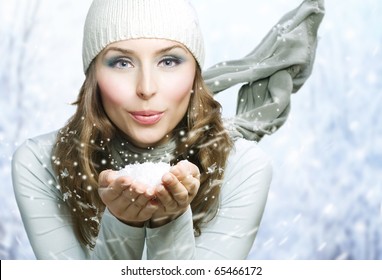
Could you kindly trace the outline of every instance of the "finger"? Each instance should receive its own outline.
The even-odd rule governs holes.
[[[121,194],[116,198],[110,202],[106,204],[112,213],[116,216],[126,221],[142,221],[138,217],[140,212],[146,205],[149,200],[145,195],[136,191],[135,185],[131,185],[130,187],[123,190]]]
[[[99,194],[104,203],[107,204],[113,201],[122,195],[122,192],[127,189],[130,189],[132,185],[131,184],[132,180],[128,177],[120,177],[122,178],[118,178],[110,183],[107,187],[103,187],[98,189]]]
[[[199,189],[200,185],[200,180],[190,175],[188,176],[182,180],[182,183],[185,188],[187,191],[189,196],[193,198],[197,193]]]
[[[200,172],[198,167],[194,164],[186,160],[182,160],[184,161],[180,161],[177,165],[173,166],[170,170],[170,172],[174,174],[181,182],[188,177],[191,176],[195,178],[200,178]]]
[[[131,198],[128,202],[127,213],[128,211],[128,216],[133,217],[137,217],[139,213],[146,205],[149,200],[144,196],[145,195],[140,194],[135,197],[136,198]]]
[[[146,187],[142,184],[138,183],[134,181],[129,177],[125,177],[125,178],[118,179],[117,182],[119,181],[123,184],[119,186],[119,189],[115,188],[114,189],[115,192],[121,191],[121,195],[117,198],[121,200],[121,202],[127,205],[137,202],[136,201],[139,196],[143,196],[144,198],[146,191]]]
[[[138,195],[136,199],[132,199],[128,206],[123,209],[123,205],[120,206],[117,213],[124,221],[135,222],[143,222],[149,220],[157,209],[158,209],[158,203],[154,201],[148,199],[143,195]]]
[[[200,179],[200,171],[198,167],[194,164],[190,163],[192,162],[185,161],[188,163],[188,167],[189,173],[192,177],[199,179]]]
[[[149,199],[151,199],[155,198],[155,187],[147,187],[145,192],[145,196]]]
[[[199,188],[200,184],[200,174],[199,170],[197,166],[188,161],[181,161],[175,166],[170,170],[184,186],[192,197],[195,196]]]
[[[140,221],[146,221],[151,218],[154,213],[158,210],[158,202],[152,200],[148,200],[145,206],[141,208],[141,209],[136,216],[136,219]]]
[[[198,178],[200,177],[200,173],[199,169],[196,165],[192,163],[187,160],[184,160],[179,162],[178,167],[179,167],[186,173],[184,174],[190,175],[193,177]]]
[[[156,198],[166,210],[172,209],[177,207],[177,203],[174,199],[170,193],[163,185],[160,185],[155,188]]]
[[[170,173],[167,173],[163,176],[162,181],[166,189],[170,196],[170,198],[176,202],[179,207],[183,207],[187,206],[188,202],[189,195],[188,191],[185,187],[178,179],[174,174]],[[169,201],[169,198],[165,196],[160,195],[164,193],[163,192],[158,193],[158,197],[161,201],[163,205],[169,207],[173,206],[173,201]]]
[[[98,182],[100,187],[106,187],[110,185],[116,178],[116,172],[110,169],[109,170],[105,170],[100,173],[99,175]]]

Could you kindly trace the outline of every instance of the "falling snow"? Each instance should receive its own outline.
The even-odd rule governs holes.
[[[350,0],[343,3],[338,1],[326,1],[327,14],[320,30],[320,37],[315,65],[311,78],[293,98],[289,119],[278,132],[263,139],[259,144],[273,159],[273,179],[265,211],[254,246],[249,255],[250,259],[382,259],[382,116],[380,112],[382,101],[381,63],[382,59],[382,30],[374,27],[382,26],[382,2],[378,0]],[[22,224],[12,190],[10,165],[13,151],[27,138],[61,128],[73,112],[73,106],[66,105],[74,101],[83,79],[81,60],[81,28],[90,0],[78,1],[71,0],[43,1],[0,1],[0,53],[5,54],[0,61],[0,104],[3,116],[0,120],[0,177],[3,183],[0,193],[0,259],[30,259],[34,258]],[[191,0],[199,13],[206,44],[206,66],[240,57],[248,53],[272,27],[278,28],[280,37],[287,26],[274,26],[281,15],[299,4],[299,0],[280,0],[262,1],[242,0],[234,2],[227,0]],[[223,114],[229,117],[234,114],[236,101],[232,96],[237,92],[236,88],[222,93],[217,97],[223,106]],[[30,13],[32,3],[41,3],[35,20]],[[76,131],[62,131],[61,141],[66,141],[66,135]],[[232,5],[244,7],[238,12],[233,12]],[[219,13],[211,12],[219,6]],[[230,129],[235,129],[234,124],[229,123]],[[25,32],[26,27],[31,28],[29,33]],[[60,176],[67,175],[64,169]]]

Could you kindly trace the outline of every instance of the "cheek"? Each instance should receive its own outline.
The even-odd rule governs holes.
[[[164,87],[161,92],[165,92],[168,97],[168,99],[174,102],[175,103],[179,103],[183,101],[184,100],[188,100],[190,96],[192,88],[193,88],[193,80],[192,76],[187,76],[191,78],[189,78],[185,79],[185,76],[179,76],[175,77],[172,77],[171,80],[164,83]]]
[[[108,104],[117,105],[122,105],[124,99],[125,100],[126,100],[126,96],[130,91],[130,90],[124,82],[117,78],[113,77],[109,75],[99,75],[99,78],[97,79],[101,97],[102,101],[106,107]]]

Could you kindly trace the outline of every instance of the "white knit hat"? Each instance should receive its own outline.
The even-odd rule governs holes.
[[[193,55],[200,66],[203,67],[204,57],[204,46],[203,39],[195,11],[191,5],[187,0],[94,0],[88,12],[84,28],[83,49],[83,66],[85,74],[93,59],[109,44],[115,42],[128,39],[149,38],[166,39],[178,42],[186,46]]]

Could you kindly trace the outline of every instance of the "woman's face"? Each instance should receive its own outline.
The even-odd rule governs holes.
[[[195,77],[196,65],[194,57],[182,44],[172,41],[160,39],[135,39],[116,42],[109,45],[98,55],[96,63],[96,76],[104,109],[113,123],[128,136],[130,141],[138,147],[145,147],[158,145],[166,142],[174,129],[184,116],[188,107]]]

